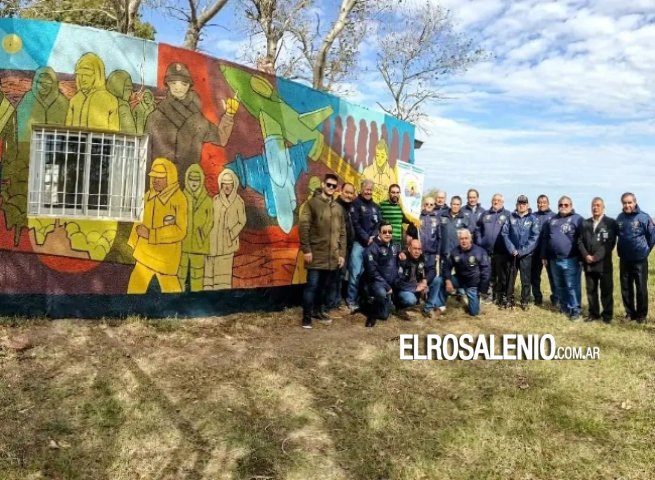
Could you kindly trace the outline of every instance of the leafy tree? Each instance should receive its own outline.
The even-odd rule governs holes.
[[[40,19],[68,23],[114,31],[147,39],[154,40],[155,30],[151,24],[141,22],[139,13],[143,0],[9,0],[7,8],[11,15],[23,18]]]

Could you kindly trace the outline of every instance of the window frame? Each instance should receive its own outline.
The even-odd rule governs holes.
[[[27,210],[27,217],[73,218],[83,220],[107,220],[133,222],[141,221],[143,217],[146,177],[146,167],[149,156],[149,139],[147,135],[138,135],[92,129],[64,126],[36,124],[31,126]],[[57,182],[57,191],[53,191],[54,172],[47,173],[47,166],[61,168],[55,157],[59,154],[64,154],[64,181],[62,185]],[[74,169],[75,189],[67,192],[67,174],[71,155],[76,165]],[[96,192],[91,189],[94,162],[99,162],[100,176]],[[102,187],[102,163],[106,157],[109,161],[106,193]],[[102,151],[105,145],[111,145],[111,152],[108,157]],[[69,150],[71,139],[77,143],[77,149]],[[56,149],[62,142],[65,146],[64,152]],[[101,206],[101,199],[104,194],[107,198],[106,203]],[[101,153],[94,153],[94,148],[99,145]],[[96,206],[91,202],[94,196],[98,198]],[[72,207],[68,201],[69,195],[73,197]],[[62,178],[62,174],[57,172],[57,179]],[[83,171],[79,171],[83,163]]]

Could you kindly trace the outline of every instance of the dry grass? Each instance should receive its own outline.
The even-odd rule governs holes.
[[[652,479],[655,462],[655,327],[632,324],[571,323],[549,309],[503,312],[487,306],[479,319],[470,319],[453,304],[447,316],[437,321],[401,322],[393,318],[370,331],[363,327],[363,316],[348,317],[306,332],[299,327],[299,311],[190,320],[148,320],[134,317],[122,322],[55,321],[6,319],[0,322],[0,339],[28,333],[35,347],[22,353],[0,348],[0,479],[368,479]],[[600,361],[464,362],[400,362],[398,336],[402,333],[452,333],[552,333],[560,345],[600,346]]]

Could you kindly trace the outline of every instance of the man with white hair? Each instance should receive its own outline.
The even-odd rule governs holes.
[[[459,246],[455,247],[446,257],[444,264],[443,279],[444,277],[446,291],[451,294],[457,292],[467,297],[467,312],[472,316],[477,316],[480,312],[480,293],[487,290],[490,277],[490,267],[489,258],[484,249],[472,243],[472,236],[469,230],[463,229],[458,231]]]
[[[347,305],[351,313],[359,309],[358,300],[360,278],[364,268],[364,252],[367,247],[372,244],[378,233],[378,228],[382,218],[379,206],[373,200],[374,181],[366,179],[361,182],[360,193],[352,203],[350,209],[350,214],[355,234],[355,239],[348,264],[348,270],[349,278],[346,299]]]

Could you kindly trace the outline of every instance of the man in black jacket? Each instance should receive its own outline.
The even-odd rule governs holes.
[[[591,204],[592,217],[587,219],[583,223],[581,234],[578,240],[578,248],[582,257],[586,283],[586,290],[589,308],[589,314],[588,321],[601,319],[599,300],[599,286],[600,288],[600,299],[603,307],[602,316],[603,321],[607,323],[611,322],[613,315],[613,271],[612,254],[617,238],[617,225],[615,220],[604,215],[605,208],[603,198],[595,197]]]

